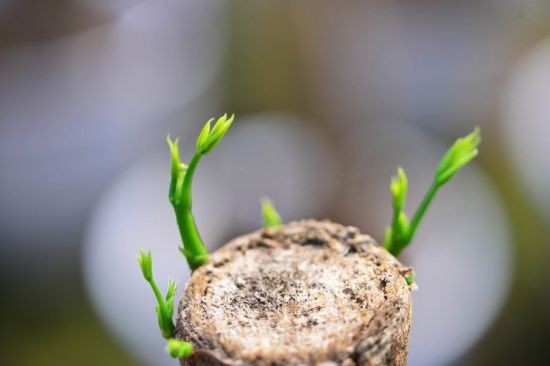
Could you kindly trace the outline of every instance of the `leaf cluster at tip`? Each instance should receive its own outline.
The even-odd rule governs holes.
[[[181,162],[179,154],[179,138],[172,140],[169,134],[166,139],[169,146],[170,151],[171,155],[171,177],[178,177],[187,170],[187,165]]]
[[[217,119],[216,123],[212,126],[213,118],[206,122],[197,139],[196,146],[196,150],[188,165],[181,162],[178,143],[178,139],[172,140],[168,135],[167,140],[171,154],[171,178],[169,192],[169,199],[174,208],[178,226],[182,240],[183,246],[179,248],[181,253],[184,255],[191,269],[196,269],[207,261],[208,257],[208,252],[203,242],[195,222],[192,212],[192,186],[194,174],[203,155],[209,153],[223,138],[234,121],[234,115],[228,118],[226,113]]]
[[[139,254],[137,258],[144,277],[146,281],[151,281],[153,277],[152,272],[152,256],[150,251],[146,253],[142,250]]]
[[[470,134],[462,138],[457,139],[456,141],[446,153],[441,160],[436,170],[435,177],[436,183],[441,186],[447,182],[453,177],[455,173],[472,160],[478,155],[478,147],[481,142],[480,127],[476,127]]]
[[[197,140],[196,147],[196,151],[202,155],[204,155],[211,151],[223,138],[229,128],[233,122],[235,116],[233,115],[227,119],[227,114],[225,114],[219,118],[211,129],[211,124],[215,118],[213,118],[207,121],[199,135]]]
[[[408,187],[408,179],[403,169],[399,167],[396,175],[392,179],[390,185],[394,213],[391,226],[386,231],[384,239],[384,247],[391,253],[396,256],[412,241],[419,224],[438,190],[446,183],[463,167],[475,158],[478,154],[478,147],[481,141],[480,129],[476,127],[473,132],[462,138],[458,139],[445,154],[439,163],[436,169],[433,182],[423,199],[413,218],[410,221],[404,211]]]
[[[393,196],[393,204],[395,208],[401,210],[404,208],[407,194],[408,186],[408,180],[406,175],[404,171],[400,166],[397,170],[397,175],[393,177],[390,184],[390,188]]]

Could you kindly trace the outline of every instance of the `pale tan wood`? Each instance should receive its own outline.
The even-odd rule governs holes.
[[[345,226],[328,221],[305,220],[291,223],[278,229],[264,229],[236,238],[213,253],[208,262],[193,273],[182,296],[177,323],[177,336],[192,343],[195,350],[194,356],[181,361],[182,365],[401,365],[406,365],[410,330],[413,286],[408,285],[405,278],[411,271],[381,247],[369,236],[361,234],[357,228]]]

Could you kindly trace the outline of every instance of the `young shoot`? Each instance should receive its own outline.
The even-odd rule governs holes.
[[[409,286],[413,284],[415,279],[415,274],[416,276],[415,272],[410,273],[408,276],[407,275],[405,279],[407,283]]]
[[[267,228],[277,228],[282,226],[283,222],[279,214],[270,199],[266,198],[262,198],[262,208],[263,226]]]
[[[147,253],[141,251],[137,258],[145,280],[150,284],[158,303],[155,309],[157,316],[160,329],[163,337],[167,339],[171,339],[174,335],[175,326],[172,319],[174,307],[174,299],[177,288],[177,283],[173,280],[169,280],[167,293],[165,297],[163,297],[153,277],[152,268],[152,256],[150,251]]]
[[[172,358],[184,358],[188,357],[193,353],[193,349],[190,343],[173,338],[172,338],[167,341],[166,350]]]
[[[207,261],[208,257],[208,252],[203,242],[196,225],[195,220],[192,214],[192,182],[195,171],[202,157],[210,152],[223,138],[234,120],[234,116],[227,118],[226,114],[217,120],[211,129],[211,124],[214,119],[207,121],[198,137],[196,145],[195,153],[188,165],[181,162],[179,154],[178,139],[174,141],[167,137],[167,141],[169,145],[172,159],[171,164],[171,179],[169,191],[169,199],[174,209],[178,226],[183,244],[179,249],[186,259],[191,269],[196,269]]]
[[[436,194],[439,189],[445,184],[463,167],[475,158],[478,154],[478,147],[481,141],[480,131],[477,127],[473,132],[466,136],[457,140],[446,153],[441,160],[438,165],[435,172],[432,184],[425,195],[419,207],[410,221],[404,212],[406,198],[408,186],[407,176],[401,167],[398,168],[396,176],[391,179],[390,188],[393,198],[393,215],[391,227],[386,230],[384,241],[384,247],[395,256],[398,256],[401,252],[412,240],[415,234],[419,224]],[[410,281],[415,280],[412,277]]]

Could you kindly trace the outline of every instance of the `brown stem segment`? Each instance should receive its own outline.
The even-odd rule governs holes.
[[[292,223],[276,229],[264,229],[235,239],[212,254],[210,260],[194,272],[184,292],[180,306],[176,332],[179,338],[192,343],[195,355],[181,361],[182,365],[343,365],[406,365],[410,330],[413,286],[408,286],[405,277],[412,272],[368,236],[360,233],[358,229],[326,221],[306,220]]]

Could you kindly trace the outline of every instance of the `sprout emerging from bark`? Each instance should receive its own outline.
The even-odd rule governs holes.
[[[284,224],[279,214],[270,199],[266,198],[262,198],[262,208],[263,226],[267,228],[275,228],[280,227]]]
[[[234,115],[227,119],[227,115],[222,115],[211,129],[212,119],[207,122],[199,135],[196,145],[196,151],[188,165],[181,163],[179,154],[178,139],[172,141],[168,135],[167,140],[172,155],[171,168],[171,179],[169,191],[169,199],[174,209],[183,245],[179,248],[181,252],[185,257],[190,267],[194,270],[206,262],[208,258],[208,252],[204,244],[196,225],[195,220],[192,214],[192,182],[195,171],[202,157],[210,152],[223,138],[234,120]]]
[[[426,211],[439,189],[445,184],[463,167],[475,158],[478,154],[478,147],[481,141],[480,131],[477,127],[473,132],[466,136],[457,140],[445,154],[438,165],[435,172],[433,182],[420,205],[415,214],[410,222],[403,210],[404,210],[408,186],[408,181],[404,170],[399,166],[396,176],[392,178],[390,185],[390,189],[392,193],[394,214],[393,213],[392,225],[386,231],[384,242],[384,247],[395,256],[399,255],[404,248],[411,242],[422,219]],[[411,282],[415,279],[411,277]]]
[[[196,151],[188,166],[181,162],[178,144],[178,139],[172,140],[168,135],[167,140],[171,154],[171,166],[170,170],[171,178],[169,192],[169,199],[174,208],[179,229],[183,243],[179,249],[186,258],[191,269],[195,269],[206,262],[208,258],[208,253],[198,231],[191,211],[192,205],[191,189],[193,176],[201,157],[208,153],[222,140],[233,121],[234,115],[229,118],[225,115],[218,119],[215,125],[211,128],[212,119],[205,124],[197,140]],[[178,284],[173,280],[169,280],[166,296],[163,297],[153,277],[151,252],[141,251],[137,258],[145,280],[149,283],[157,300],[158,304],[155,309],[162,336],[168,340],[166,350],[173,357],[178,358],[187,357],[192,354],[192,347],[190,343],[174,339],[175,326],[173,322],[174,300]]]
[[[172,338],[168,340],[166,347],[166,351],[170,354],[171,357],[176,358],[183,358],[188,357],[193,353],[193,348],[191,344],[187,342]]]
[[[177,283],[173,280],[169,280],[167,293],[165,297],[163,297],[153,277],[152,270],[152,256],[150,251],[147,253],[141,251],[137,258],[145,280],[150,284],[158,303],[155,309],[157,316],[159,326],[163,337],[167,339],[173,338],[175,327],[172,319],[174,307],[174,299],[177,288]]]

